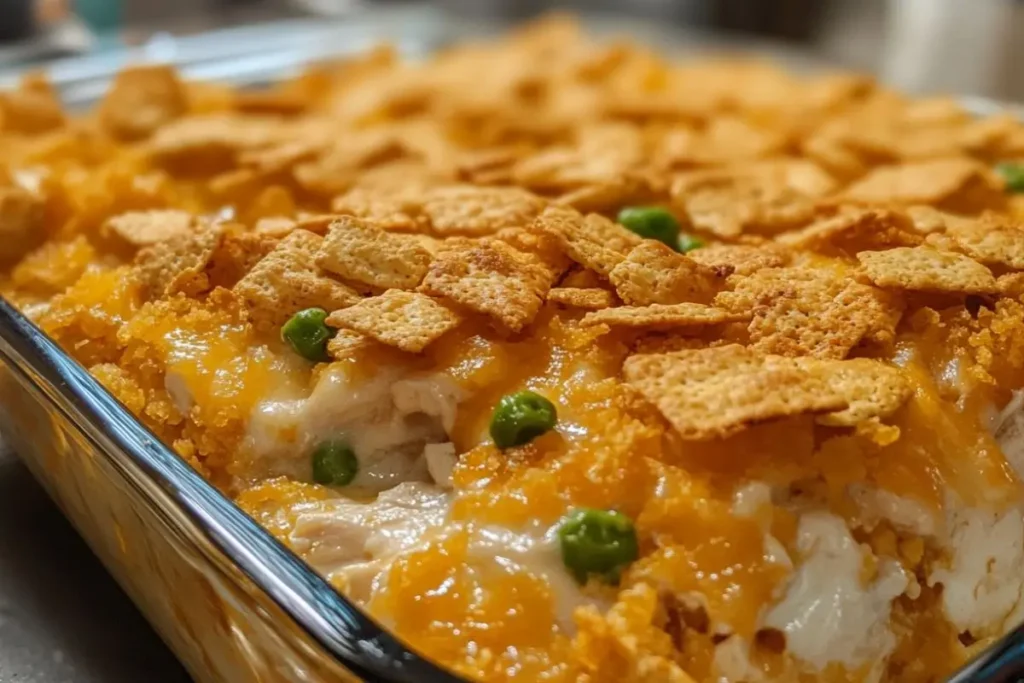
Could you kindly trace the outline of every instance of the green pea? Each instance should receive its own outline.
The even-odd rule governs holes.
[[[635,527],[629,517],[616,511],[583,508],[575,510],[565,518],[559,528],[558,533],[563,562],[579,583],[584,584],[592,576],[610,584],[618,584],[622,571],[639,557],[639,549]]]
[[[1024,166],[1018,163],[1006,162],[996,166],[997,173],[1002,176],[1005,184],[1006,190],[1012,193],[1020,193],[1024,192]]]
[[[631,231],[644,238],[657,240],[662,242],[673,249],[679,248],[677,242],[680,230],[679,223],[670,211],[660,207],[627,207],[620,211],[617,218],[618,222]]]
[[[677,244],[677,250],[684,253],[706,246],[705,245],[704,241],[697,237],[684,233],[680,233]]]
[[[523,445],[553,428],[558,420],[555,406],[546,398],[532,391],[525,390],[504,396],[500,399],[493,413],[490,428],[490,433],[496,445],[502,449]]]
[[[346,442],[339,440],[329,440],[320,444],[312,453],[312,471],[314,482],[325,485],[344,486],[352,482],[358,471],[358,461],[353,450]]]
[[[295,313],[281,328],[281,339],[289,344],[296,353],[309,360],[316,362],[326,362],[329,358],[327,351],[327,343],[334,335],[335,331],[325,324],[327,314],[325,310],[318,308],[308,308]]]

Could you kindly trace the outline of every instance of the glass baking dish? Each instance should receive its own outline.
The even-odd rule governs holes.
[[[0,432],[198,682],[246,683],[367,681],[385,683],[426,683],[464,680],[418,656],[333,588],[165,446],[85,370],[25,317],[0,297]],[[97,98],[116,69],[131,61],[171,61],[188,77],[227,81],[240,85],[271,82],[295,73],[305,63],[357,51],[382,38],[391,38],[405,56],[420,56],[445,43],[454,33],[436,14],[413,13],[325,26],[303,20],[241,30],[230,50],[210,35],[56,63],[49,73],[69,107],[82,107]],[[949,679],[949,683],[1009,683],[1024,680],[1024,625],[1012,631]],[[973,98],[964,106],[980,114],[1017,109]],[[0,74],[0,87],[14,78]]]
[[[87,542],[199,683],[280,683],[365,680],[386,683],[425,683],[460,680],[415,655],[343,597],[161,443],[81,367],[9,304],[0,300],[0,431]]]

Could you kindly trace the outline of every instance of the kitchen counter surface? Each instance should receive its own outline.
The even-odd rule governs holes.
[[[156,635],[19,460],[7,450],[0,451],[0,683],[189,683],[189,676]]]

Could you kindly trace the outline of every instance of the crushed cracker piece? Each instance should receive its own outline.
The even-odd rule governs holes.
[[[555,208],[549,208],[542,213],[533,224],[533,229],[549,234],[558,239],[567,256],[577,263],[593,270],[606,277],[610,275],[615,266],[625,259],[629,250],[641,242],[640,238],[624,228],[601,216],[594,214],[584,216],[572,210]]]
[[[805,228],[780,235],[776,242],[793,248],[819,251],[827,247],[850,251],[857,251],[872,248],[886,248],[894,246],[919,246],[924,240],[916,230],[910,218],[899,212],[883,209],[859,209],[855,208],[815,222]]]
[[[274,249],[234,286],[233,291],[244,300],[251,320],[258,329],[275,330],[296,312],[307,308],[316,307],[332,311],[356,304],[362,299],[357,291],[326,275],[315,264],[315,257],[323,238],[298,228],[278,243]]]
[[[690,302],[708,303],[725,280],[716,271],[674,251],[662,243],[652,240],[645,240],[630,251],[626,258],[614,267],[609,275],[618,295],[625,303],[636,306]]]
[[[248,230],[238,224],[226,224],[222,239],[213,255],[207,268],[207,273],[212,287],[223,287],[229,290],[277,246],[280,237]]]
[[[431,258],[430,254],[415,237],[385,232],[371,223],[352,217],[344,216],[332,222],[316,256],[316,262],[318,266],[345,279],[384,289],[412,289],[422,281]]]
[[[746,277],[734,277],[734,290],[717,295],[715,305],[736,311],[754,311],[748,330],[753,347],[761,352],[789,356],[809,355],[824,358],[843,359],[855,347],[866,341],[886,346],[895,339],[895,328],[902,314],[902,302],[893,294],[855,281],[852,272],[835,272],[803,267],[762,269]]]
[[[982,205],[998,206],[1001,198],[1001,188],[993,173],[984,165],[965,157],[941,159],[876,168],[843,192],[843,197],[851,201],[873,203],[923,204],[937,206],[946,206],[971,211]]]
[[[818,210],[815,201],[787,186],[763,181],[755,177],[736,177],[732,181],[693,186],[686,177],[680,177],[672,186],[673,203],[685,217],[692,228],[710,233],[725,239],[734,239],[745,233],[774,234],[797,228],[813,220]]]
[[[545,206],[542,199],[522,189],[513,187],[478,187],[470,185],[461,185],[435,188],[427,191],[423,197],[422,210],[435,234],[440,236],[455,235],[477,236],[492,234],[504,228],[527,226]]]
[[[47,238],[44,222],[45,218],[45,203],[41,197],[19,187],[0,187],[0,261],[13,261],[23,256],[37,246]]]
[[[587,314],[580,323],[585,326],[604,325],[615,327],[647,328],[651,330],[685,328],[698,328],[730,322],[736,322],[749,319],[749,313],[736,312],[696,303],[677,303],[675,304],[653,304],[639,307],[633,306],[623,306],[595,311]]]
[[[845,410],[817,416],[817,423],[832,426],[853,426],[869,420],[887,418],[902,406],[910,397],[913,392],[911,385],[903,376],[900,370],[877,360],[860,358],[839,361],[798,358],[797,362],[800,367],[821,375],[833,389],[848,401],[849,405]]]
[[[615,297],[613,293],[601,288],[589,288],[559,287],[549,290],[547,297],[547,301],[569,307],[587,310],[599,310],[615,306]]]
[[[351,215],[371,222],[384,230],[402,232],[416,232],[427,229],[427,222],[422,213],[422,196],[411,193],[401,193],[359,188],[354,188],[348,192],[335,198],[331,203],[331,210],[338,214]]]
[[[144,247],[136,253],[134,263],[144,287],[154,298],[168,297],[180,292],[192,298],[210,289],[212,285],[206,271],[224,237],[224,226],[214,223],[205,223],[198,225],[183,236],[179,236]]]
[[[377,342],[363,334],[354,330],[341,328],[327,343],[327,352],[330,357],[336,360],[343,360],[357,356],[360,352],[373,347]]]
[[[287,136],[287,130],[276,118],[220,114],[209,114],[178,119],[160,127],[148,141],[148,149],[157,161],[171,165],[187,165],[194,170],[204,169],[213,170],[230,166],[238,155],[246,151],[266,147]]]
[[[990,294],[998,292],[997,281],[990,270],[970,257],[955,253],[939,251],[930,246],[904,247],[883,251],[867,251],[858,253],[857,258],[861,262],[865,276],[879,287],[930,292],[945,292],[959,294]]]
[[[151,210],[127,212],[108,219],[101,230],[106,236],[115,237],[132,247],[138,248],[185,236],[191,231],[195,220],[193,216],[187,212],[178,210]]]
[[[364,299],[353,306],[332,312],[325,322],[331,326],[355,330],[389,346],[393,346],[410,353],[418,353],[459,324],[461,316],[427,295],[392,289],[381,295]]]
[[[1024,225],[1019,224],[992,216],[984,216],[981,220],[974,222],[962,222],[948,226],[946,233],[929,235],[928,244],[940,249],[960,252],[985,265],[999,265],[1015,270],[1024,270]]]
[[[1020,300],[1024,293],[1024,272],[1013,272],[1004,274],[997,278],[997,285],[1000,295]]]
[[[687,257],[724,275],[732,274],[749,275],[765,268],[777,268],[788,264],[790,255],[785,249],[771,244],[766,244],[757,246],[737,244],[714,244],[687,252]]]
[[[101,123],[115,136],[124,140],[137,140],[148,137],[162,126],[182,116],[188,108],[186,89],[170,65],[134,65],[118,73],[99,106],[98,111]]]
[[[682,351],[665,354],[635,355],[626,359],[623,369],[624,379],[654,404],[682,438],[694,440],[725,438],[757,423],[790,416],[841,411],[848,408],[850,402],[821,376],[801,368],[796,359],[759,354],[738,345]]]
[[[521,252],[501,240],[486,238],[478,242],[463,240],[450,240],[444,244],[430,266],[420,289],[423,293],[446,298],[465,308],[488,316],[501,326],[513,332],[521,331],[535,317],[552,282],[551,273],[543,261],[534,255]]]

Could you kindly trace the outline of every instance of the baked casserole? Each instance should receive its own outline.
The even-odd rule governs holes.
[[[153,432],[340,590],[418,651],[472,680],[627,682],[938,681],[1024,618],[1024,163],[1024,128],[1010,114],[977,119],[951,99],[908,99],[856,74],[797,76],[742,59],[673,63],[634,43],[589,41],[570,20],[556,16],[497,41],[453,47],[422,63],[403,63],[387,48],[324,66],[263,91],[184,82],[168,66],[141,65],[122,72],[93,112],[69,118],[45,78],[31,77],[0,98],[2,292],[95,376]]]

